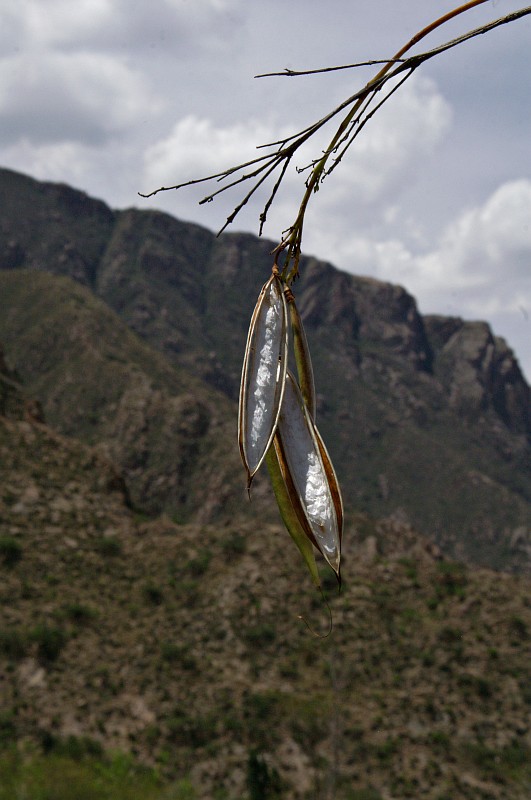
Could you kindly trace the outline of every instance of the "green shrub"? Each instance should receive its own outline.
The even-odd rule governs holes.
[[[11,745],[16,737],[15,714],[13,711],[4,711],[0,713],[0,747],[4,745]]]
[[[458,679],[459,684],[467,690],[469,689],[475,692],[483,699],[487,699],[492,697],[493,691],[491,683],[486,679],[480,676],[473,675],[469,673],[461,674]]]
[[[463,597],[465,593],[465,588],[468,582],[466,568],[463,564],[447,561],[442,561],[437,564],[436,585],[439,596],[449,595],[452,596]]]
[[[103,536],[96,540],[96,549],[105,558],[109,557],[112,558],[122,555],[123,550],[121,542],[114,536]]]
[[[142,593],[146,601],[153,605],[161,605],[164,599],[164,595],[163,590],[154,583],[150,581],[142,587]]]
[[[383,800],[382,795],[375,789],[371,787],[364,787],[366,788],[353,789],[349,789],[344,796],[346,800]]]
[[[429,738],[430,743],[436,748],[445,750],[449,749],[450,745],[450,739],[449,735],[445,732],[440,730],[435,730],[430,733]]]
[[[73,751],[75,758],[57,752],[65,746],[60,741],[58,749],[53,749],[46,755],[25,757],[12,748],[0,756],[0,800],[64,800],[136,800],[197,800],[193,785],[186,778],[165,787],[154,771],[136,764],[131,757],[118,753],[111,758],[101,755],[96,742],[82,737],[77,743],[74,737],[70,737],[65,749]],[[84,751],[82,757],[78,757],[79,750]],[[98,750],[92,755],[90,750]]]
[[[411,558],[406,557],[399,559],[399,563],[404,567],[405,575],[414,582],[416,582],[418,577],[417,568],[417,562]]]
[[[380,761],[386,761],[390,760],[393,755],[397,752],[398,748],[398,744],[397,740],[391,737],[387,737],[387,739],[383,743],[376,746],[375,751],[376,755]]]
[[[246,629],[244,633],[244,638],[249,646],[254,649],[259,649],[273,643],[276,638],[276,629],[272,624],[261,622]]]
[[[86,624],[94,620],[97,616],[97,611],[91,607],[78,602],[73,602],[63,606],[63,616],[73,623],[80,625]]]
[[[208,549],[204,548],[199,551],[196,557],[189,560],[185,566],[185,569],[187,573],[193,576],[200,576],[206,573],[211,560],[211,553]]]
[[[58,737],[48,731],[41,731],[41,745],[45,753],[52,753],[77,761],[81,760],[87,757],[103,758],[103,748],[100,742],[89,737],[81,737],[70,735],[66,737]]]
[[[31,637],[37,644],[37,654],[39,659],[43,662],[52,662],[57,659],[66,642],[67,637],[63,629],[54,626],[38,625],[32,632]]]
[[[196,714],[192,715],[181,709],[178,709],[175,715],[169,718],[166,723],[170,739],[175,745],[179,746],[195,748],[204,746],[214,739],[216,735],[216,721],[214,716],[201,716]]]
[[[330,705],[326,698],[321,695],[314,694],[306,697],[294,694],[281,702],[283,717],[288,720],[294,740],[306,750],[313,750],[318,742],[325,738],[328,732],[329,724]]]
[[[247,543],[246,537],[237,532],[232,532],[228,537],[221,541],[221,546],[223,551],[228,560],[233,557],[241,555],[245,552]]]
[[[161,656],[163,660],[177,664],[187,670],[196,670],[198,667],[197,659],[190,653],[186,647],[172,642],[163,642],[161,646]]]
[[[13,536],[8,535],[0,537],[0,559],[6,567],[13,567],[21,560],[23,550],[20,542]]]
[[[0,653],[9,658],[15,660],[20,660],[26,655],[27,647],[27,636],[20,629],[14,628],[0,629]]]
[[[253,750],[249,755],[247,767],[247,784],[250,800],[268,800],[281,797],[281,782],[277,771],[269,767],[262,756]]]
[[[514,769],[524,768],[531,764],[531,751],[524,742],[514,738],[511,743],[503,748],[500,755],[500,759],[503,765],[510,771]]]
[[[245,694],[243,698],[243,719],[249,738],[254,745],[263,749],[278,737],[278,730],[279,708],[283,696],[275,691]]]
[[[529,634],[527,622],[520,617],[514,616],[509,620],[509,626],[511,634],[518,639],[523,641],[528,639]]]

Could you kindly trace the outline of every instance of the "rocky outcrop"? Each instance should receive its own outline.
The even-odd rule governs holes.
[[[252,508],[241,504],[241,470],[234,442],[237,397],[246,332],[256,298],[271,269],[273,243],[247,234],[229,233],[217,238],[207,230],[156,212],[131,209],[117,213],[69,187],[41,183],[0,169],[0,257],[7,314],[0,315],[0,335],[30,395],[41,399],[46,419],[64,433],[101,444],[122,467],[134,502],[154,512],[161,507],[174,514],[212,519],[218,514],[254,512],[263,493],[257,482]],[[316,374],[319,425],[336,466],[347,506],[381,517],[402,509],[416,526],[430,533],[447,552],[463,554],[471,561],[511,568],[516,563],[513,531],[529,528],[531,481],[529,450],[529,390],[510,348],[483,323],[419,314],[414,298],[402,287],[341,272],[328,263],[305,257],[293,290],[306,327]],[[44,272],[64,272],[78,283],[48,285]],[[22,267],[41,270],[38,283]],[[83,294],[75,289],[81,282],[92,290]]]
[[[40,182],[3,168],[0,172],[0,206],[2,213],[0,220],[0,269],[29,268],[67,275],[86,285],[92,284],[107,241],[115,223],[115,214],[106,204],[64,184]]]
[[[483,322],[465,322],[458,318],[448,318],[437,316],[427,316],[424,321],[428,336],[432,340],[435,356],[435,371],[443,382],[448,395],[450,406],[466,419],[473,420],[487,411],[494,412],[510,431],[531,434],[530,404],[531,400],[530,391],[513,353],[503,338],[494,336],[489,326]]]

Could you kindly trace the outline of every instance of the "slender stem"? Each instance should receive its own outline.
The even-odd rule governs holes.
[[[460,14],[489,0],[470,0],[437,19],[421,30],[414,36],[390,59],[367,85],[352,107],[343,119],[324,154],[314,167],[306,185],[306,189],[303,196],[296,219],[291,229],[289,240],[288,262],[286,266],[293,260],[293,266],[286,278],[288,285],[297,277],[304,217],[311,195],[318,187],[328,161],[367,95],[375,86],[407,51],[435,29]]]
[[[427,60],[471,39],[530,14],[530,5],[492,21],[429,50],[402,58],[404,54],[431,32],[453,18],[490,0],[469,0],[437,19],[417,33],[390,60],[371,62],[385,65],[369,82],[320,119],[297,133],[258,147],[274,150],[217,173],[168,187],[161,187],[147,194],[139,193],[143,197],[151,197],[159,192],[180,189],[184,187],[215,181],[223,186],[201,199],[200,203],[207,203],[226,190],[250,180],[255,182],[252,188],[229,216],[218,235],[228,226],[257,190],[276,170],[280,171],[260,216],[260,232],[294,154],[322,128],[347,110],[327,149],[300,171],[309,171],[304,193],[294,223],[283,232],[281,241],[273,251],[276,267],[283,253],[282,277],[289,285],[297,276],[300,257],[304,219],[310,197],[318,188],[324,177],[330,175],[354,140],[374,114],[416,69]],[[393,81],[402,74],[401,80],[368,112],[369,106],[386,83]],[[357,67],[360,63],[345,66],[299,72],[289,70],[277,74],[292,76]],[[331,154],[335,154],[332,166],[327,166]]]

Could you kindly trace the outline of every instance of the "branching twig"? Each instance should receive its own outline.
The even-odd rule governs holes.
[[[407,67],[409,63],[418,59],[424,61],[470,39],[488,32],[502,25],[507,24],[531,13],[531,7],[524,8],[510,13],[493,21],[468,32],[467,33],[431,50],[416,56],[412,56],[407,59],[379,59],[329,67],[305,70],[294,70],[287,68],[280,72],[263,73],[257,74],[254,78],[277,77],[297,77],[321,74],[381,64],[396,63],[402,63]]]
[[[352,64],[298,71],[287,68],[280,72],[261,73],[254,76],[256,79],[270,77],[295,77],[320,74],[337,71],[367,66],[373,66],[381,64],[387,64],[391,61],[399,63],[405,59],[376,59],[373,60],[358,62]]]
[[[469,0],[436,20],[420,31],[397,52],[393,58],[313,70],[296,71],[287,69],[279,73],[268,73],[256,77],[277,76],[295,77],[377,64],[385,64],[374,78],[318,121],[299,132],[258,147],[271,151],[243,163],[205,177],[158,189],[140,196],[147,198],[162,192],[213,181],[224,182],[222,186],[201,200],[200,204],[210,202],[218,195],[247,181],[254,181],[250,190],[227,218],[219,233],[226,229],[255,193],[278,168],[279,173],[260,216],[260,235],[269,211],[295,153],[310,139],[340,113],[349,110],[337,129],[327,149],[299,171],[312,170],[305,182],[305,189],[296,219],[286,231],[275,251],[276,263],[281,252],[287,249],[282,276],[289,283],[296,277],[301,248],[304,217],[309,200],[324,178],[334,170],[366,124],[400,86],[408,79],[421,64],[465,42],[501,26],[515,21],[531,13],[531,6],[527,6],[465,33],[430,50],[407,57],[403,55],[431,32],[449,20],[488,0]],[[400,76],[400,79],[370,111],[367,110],[377,94],[386,84]],[[331,166],[327,166],[329,157],[337,153]]]

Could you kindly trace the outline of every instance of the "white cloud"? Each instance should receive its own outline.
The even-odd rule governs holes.
[[[400,190],[402,185],[413,182],[425,159],[430,155],[449,129],[452,118],[451,109],[432,80],[415,76],[403,85],[398,93],[387,101],[369,122],[330,180],[337,183],[330,196],[333,203],[343,200],[363,204],[380,202]]]
[[[99,54],[80,52],[74,55],[55,53],[16,56],[0,63],[0,112],[2,116],[0,139],[9,142],[22,138],[37,143],[72,140],[100,142],[134,125],[141,116],[156,112],[161,104],[154,98],[142,76],[116,58]]]
[[[491,195],[483,205],[464,211],[458,219],[450,225],[443,235],[438,252],[423,258],[423,266],[430,275],[436,276],[440,282],[450,278],[463,287],[481,287],[502,276],[505,282],[514,278],[519,279],[529,275],[531,264],[531,180],[520,179],[503,184]]]
[[[43,179],[66,181],[115,205],[155,206],[217,230],[242,196],[241,187],[199,209],[195,203],[210,190],[205,185],[143,201],[135,193],[208,174],[261,154],[255,147],[307,124],[357,88],[374,72],[365,70],[292,80],[274,79],[252,83],[252,74],[285,66],[311,67],[388,55],[425,20],[425,1],[412,0],[399,10],[392,0],[350,2],[339,0],[331,10],[316,0],[305,3],[256,3],[245,0],[76,0],[4,0],[0,17],[0,163]],[[490,318],[495,326],[504,314],[517,327],[508,339],[515,345],[529,309],[529,243],[527,221],[530,181],[509,179],[529,176],[526,160],[529,124],[525,113],[525,81],[511,82],[511,75],[525,74],[527,24],[524,20],[430,62],[403,85],[368,125],[308,207],[303,249],[333,262],[337,267],[402,283],[419,298],[422,310]],[[306,178],[292,168],[270,212],[265,234],[275,240],[294,219]],[[247,206],[232,227],[255,232],[270,183]],[[329,142],[332,130],[296,158],[297,167],[310,162]],[[490,15],[486,4],[472,14]]]
[[[178,121],[168,136],[148,147],[145,153],[145,165],[146,179],[152,183],[177,183],[215,173],[239,163],[259,156],[260,152],[255,149],[257,145],[272,138],[276,138],[279,132],[262,122],[253,120],[224,127],[217,127],[209,120],[190,115]]]
[[[414,280],[423,296],[430,299],[431,305],[442,292],[460,291],[465,298],[469,313],[485,313],[486,301],[491,310],[516,310],[521,303],[523,286],[531,283],[531,180],[520,179],[502,184],[482,205],[466,210],[443,231],[437,246],[426,254],[414,256],[403,248],[401,254],[404,277]],[[380,269],[386,270],[385,262],[390,263],[389,254],[394,248],[382,243]]]
[[[482,204],[464,211],[444,229],[433,248],[425,252],[414,249],[403,236],[380,240],[364,233],[350,237],[342,244],[336,240],[333,262],[354,272],[371,274],[381,279],[404,285],[417,299],[423,313],[444,313],[471,319],[488,319],[497,334],[505,336],[518,353],[527,375],[531,375],[531,216],[531,180],[519,179],[500,185]]]
[[[112,0],[76,0],[75,4],[66,0],[26,0],[25,4],[20,2],[20,12],[24,22],[26,41],[30,45],[41,48],[46,47],[51,47],[69,42],[77,45],[85,43],[105,28],[112,25],[114,15]]]
[[[132,154],[129,148],[118,142],[112,147],[103,148],[72,141],[54,143],[36,144],[27,140],[20,140],[2,151],[2,160],[9,164],[11,169],[20,170],[39,180],[58,182],[63,182],[87,192],[96,198],[102,199],[116,207],[131,206],[137,202],[138,179],[133,172],[129,173],[126,167],[131,163]],[[103,187],[107,188],[107,194],[102,191]]]
[[[20,32],[20,42],[23,46],[43,50],[53,49],[67,51],[82,49],[101,51],[135,47],[141,50],[155,45],[173,50],[173,58],[180,58],[192,43],[195,48],[212,47],[224,47],[230,30],[240,21],[239,10],[242,0],[152,0],[148,3],[132,3],[127,0],[67,0],[26,0],[17,4],[11,12],[10,19]]]
[[[251,120],[224,127],[217,127],[209,120],[190,115],[176,123],[168,136],[148,147],[144,154],[144,174],[142,191],[150,191],[162,186],[168,186],[216,174],[225,169],[261,156],[265,151],[257,149],[257,145],[275,140],[289,132],[263,121]],[[189,217],[191,208],[204,197],[222,187],[222,183],[210,182],[182,189],[177,193],[158,194],[157,205],[165,208],[175,214]],[[251,182],[240,185],[193,215],[204,224],[219,228],[227,215],[251,187]],[[259,214],[272,185],[271,183],[249,203],[249,207],[237,219],[234,228],[241,229],[242,225],[257,232]],[[274,209],[275,220],[279,219],[281,204]]]
[[[325,226],[339,234],[342,228],[351,231],[351,218],[374,218],[374,205],[384,202],[387,215],[391,206],[389,200],[415,179],[415,172],[440,141],[451,124],[451,109],[430,79],[414,78],[405,84],[400,94],[390,100],[369,123],[353,148],[346,155],[340,167],[324,183],[318,199],[320,224],[315,225],[318,231]],[[172,185],[214,173],[260,155],[266,151],[256,149],[258,145],[277,140],[294,132],[293,128],[278,123],[274,115],[218,127],[212,120],[190,115],[176,122],[170,134],[149,147],[144,156],[146,186],[153,188],[163,185]],[[304,167],[323,152],[333,134],[337,119],[295,155],[292,167],[287,173],[275,206],[271,209],[269,229],[275,237],[291,223],[304,189],[304,181],[308,173],[298,174],[296,168]],[[187,195],[196,201],[210,191],[206,187]],[[261,208],[257,200],[249,204],[257,221]],[[239,187],[241,197],[251,186],[250,182]],[[265,189],[259,196],[263,204],[268,193]],[[177,214],[180,207],[178,202],[171,207]],[[270,177],[268,187],[272,187],[275,179]],[[239,218],[234,226],[242,224]]]

